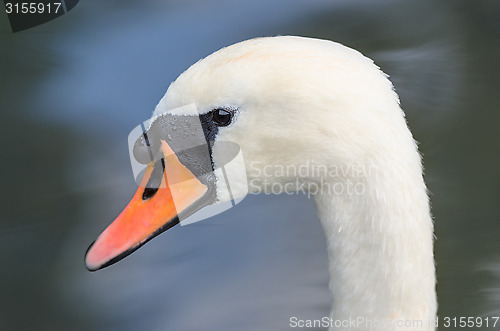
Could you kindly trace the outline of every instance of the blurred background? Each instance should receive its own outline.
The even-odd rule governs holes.
[[[127,133],[149,116],[171,82],[192,63],[222,47],[251,37],[293,34],[334,40],[361,51],[389,74],[399,94],[411,128],[423,154],[435,221],[439,311],[440,316],[500,316],[500,115],[500,1],[477,0],[356,0],[287,0],[265,1],[191,0],[107,1],[81,1],[70,13],[43,25],[13,35],[6,16],[0,13],[0,121],[2,128],[0,251],[0,330],[288,330],[290,315],[307,320],[329,315],[331,301],[328,285],[326,242],[312,202],[304,196],[249,196],[235,208],[206,221],[168,231],[120,263],[93,274],[84,268],[83,258],[87,247],[124,207],[136,189],[129,162]]]

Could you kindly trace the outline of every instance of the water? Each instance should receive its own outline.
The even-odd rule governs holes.
[[[130,130],[148,118],[171,81],[189,65],[221,47],[247,38],[264,35],[295,34],[336,40],[363,52],[391,75],[424,158],[436,225],[436,253],[440,316],[491,316],[500,314],[500,230],[498,130],[499,126],[500,46],[500,6],[495,1],[284,1],[223,1],[144,1],[84,1],[68,14],[48,24],[13,35],[3,14],[0,26],[2,152],[0,255],[3,267],[0,277],[0,330],[138,330],[224,330],[287,329],[290,316],[315,319],[328,314],[330,306],[325,239],[311,201],[302,196],[253,196],[212,220],[170,230],[122,262],[95,274],[84,269],[83,256],[88,244],[118,214],[136,189],[128,158],[127,136]]]

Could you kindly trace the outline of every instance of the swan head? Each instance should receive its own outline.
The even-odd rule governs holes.
[[[140,136],[134,146],[135,157],[147,166],[141,186],[129,205],[90,247],[86,257],[87,268],[96,270],[113,263],[129,254],[156,235],[178,223],[180,214],[186,217],[207,205],[242,197],[248,192],[266,192],[271,185],[290,183],[289,190],[303,182],[319,180],[315,177],[286,171],[292,168],[297,169],[307,163],[346,169],[354,164],[368,167],[371,162],[407,153],[394,141],[407,140],[413,144],[398,104],[398,99],[387,77],[367,58],[355,50],[330,41],[288,36],[252,39],[222,49],[194,64],[173,82],[157,106],[148,129],[149,139]],[[179,180],[191,183],[176,193],[163,187],[147,188],[155,173],[159,174],[158,184],[162,182],[162,168],[177,174]],[[190,138],[193,127],[199,123],[209,148],[196,149]],[[243,163],[224,172],[216,171],[233,159],[240,150]],[[231,176],[231,191],[228,190],[224,176]],[[343,181],[348,174],[329,179],[333,181]],[[167,204],[174,197],[175,207]],[[269,166],[276,167],[274,172]]]

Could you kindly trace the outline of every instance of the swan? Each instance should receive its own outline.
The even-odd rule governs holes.
[[[194,64],[173,82],[157,106],[148,133],[163,136],[155,140],[142,137],[134,144],[134,156],[147,165],[140,187],[127,207],[88,249],[85,259],[87,269],[94,271],[110,265],[131,253],[153,237],[179,223],[180,216],[187,217],[210,203],[219,203],[244,194],[269,191],[279,185],[295,190],[314,187],[321,190],[309,190],[327,239],[332,304],[329,328],[349,330],[435,330],[437,306],[433,249],[433,224],[420,154],[407,124],[396,93],[388,77],[369,59],[357,51],[332,41],[292,36],[280,36],[251,39],[221,49]],[[223,142],[231,142],[240,147],[244,160],[244,174],[234,171],[230,195],[220,172],[207,173],[206,168],[215,169],[228,152]],[[193,117],[200,121],[209,147],[208,161],[198,152],[184,154],[176,152],[176,144],[187,139]],[[309,173],[278,171],[272,169],[298,169],[303,165],[328,170]],[[183,113],[183,106],[195,103],[198,115]],[[146,146],[159,152],[163,162],[143,151]],[[163,184],[152,188],[148,185],[155,177]],[[176,139],[166,139],[169,131],[180,132]],[[171,180],[181,184],[175,189],[169,188]],[[162,177],[162,166],[169,179]]]

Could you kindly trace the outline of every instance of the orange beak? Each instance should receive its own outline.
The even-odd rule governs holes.
[[[208,191],[208,187],[197,179],[189,169],[183,165],[165,141],[161,141],[163,156],[162,164],[164,168],[163,174],[156,179],[162,182],[154,188],[147,187],[154,172],[162,171],[154,168],[155,166],[159,167],[160,163],[148,165],[140,186],[130,202],[119,215],[104,231],[89,248],[85,257],[85,264],[90,271],[99,270],[116,262],[129,255],[154,237],[179,223],[179,213],[193,213],[192,206],[201,200]]]

